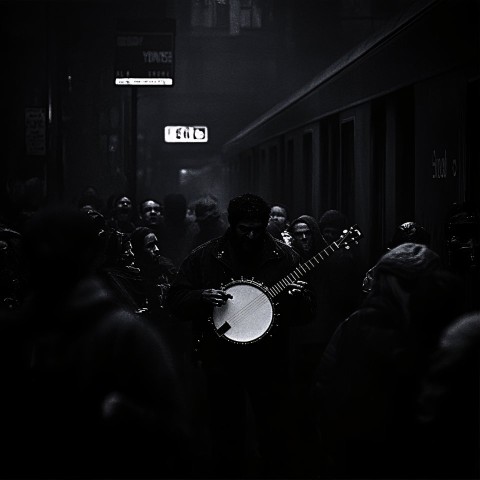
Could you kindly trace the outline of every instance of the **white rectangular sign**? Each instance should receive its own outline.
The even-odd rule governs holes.
[[[164,136],[165,142],[170,143],[206,143],[208,140],[208,131],[207,127],[203,126],[166,126],[164,130]]]
[[[115,85],[140,85],[144,86],[157,85],[173,85],[173,79],[167,78],[115,78]]]

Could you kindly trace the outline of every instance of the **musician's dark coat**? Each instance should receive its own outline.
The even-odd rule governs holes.
[[[258,442],[258,448],[263,465],[256,474],[261,478],[265,475],[272,478],[287,473],[289,454],[289,440],[293,438],[289,400],[288,351],[288,324],[306,321],[313,315],[311,293],[291,295],[285,292],[277,297],[280,318],[271,331],[272,336],[267,336],[251,344],[234,344],[218,336],[209,320],[213,308],[201,299],[202,290],[210,288],[219,289],[222,285],[238,279],[252,277],[270,287],[293,271],[299,263],[299,255],[290,247],[267,234],[261,251],[254,262],[249,262],[252,257],[241,257],[235,247],[235,238],[229,229],[225,235],[200,246],[185,259],[169,291],[168,303],[174,315],[185,320],[192,320],[195,330],[203,336],[199,353],[205,375],[208,407],[204,416],[209,419],[209,429],[211,436],[211,451],[216,453],[211,460],[214,470],[211,475],[216,478],[243,478],[251,473],[244,470],[253,460],[248,458],[246,445],[252,445]],[[248,410],[245,400],[248,395],[254,416],[256,439],[247,438]]]
[[[213,288],[217,289],[233,280],[239,280],[241,276],[253,278],[236,257],[231,240],[231,231],[227,230],[225,235],[200,246],[191,253],[183,263],[169,291],[168,304],[173,314],[183,320],[193,320],[195,328],[202,337],[202,359],[208,362],[248,359],[256,362],[259,354],[262,358],[262,364],[273,363],[280,367],[279,361],[285,362],[287,349],[286,332],[291,324],[302,324],[312,319],[315,301],[308,290],[306,295],[289,295],[285,292],[279,295],[277,312],[281,315],[269,335],[252,344],[237,345],[224,340],[220,340],[209,322],[213,307],[201,300],[201,294],[204,289]],[[255,268],[254,279],[270,287],[294,270],[300,262],[300,256],[289,246],[267,234],[259,264]]]

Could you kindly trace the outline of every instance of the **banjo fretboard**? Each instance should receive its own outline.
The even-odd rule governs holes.
[[[272,298],[278,295],[286,289],[288,285],[298,280],[320,264],[333,253],[340,249],[342,246],[348,249],[351,242],[356,242],[362,235],[356,225],[348,230],[341,238],[335,241],[319,252],[307,261],[299,265],[292,272],[268,289],[268,295]]]

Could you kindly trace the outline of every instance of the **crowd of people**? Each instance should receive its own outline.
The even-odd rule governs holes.
[[[231,199],[224,213],[214,195],[206,194],[189,204],[183,194],[174,193],[136,203],[128,194],[112,195],[105,205],[91,187],[72,205],[45,206],[0,227],[0,332],[3,388],[0,419],[4,439],[0,464],[0,477],[17,478],[479,478],[479,409],[480,313],[465,302],[461,272],[451,270],[431,248],[429,231],[413,221],[400,224],[376,264],[363,273],[356,249],[339,248],[351,225],[344,213],[329,209],[318,218],[306,214],[290,219],[287,206],[247,193]]]

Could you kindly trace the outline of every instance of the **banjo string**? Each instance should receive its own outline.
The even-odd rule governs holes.
[[[310,269],[317,266],[311,262],[314,260],[319,264],[320,264],[316,256],[300,265],[284,278],[271,287],[267,289],[267,293],[259,292],[266,296],[269,300],[279,294],[288,286],[290,282],[297,280],[310,271]],[[238,318],[250,313],[254,309],[260,306],[263,301],[262,296],[260,295],[248,303],[229,318],[229,323],[234,323]],[[325,251],[317,253],[324,261],[324,259],[321,253],[326,253]],[[309,267],[306,265],[310,263]]]
[[[284,290],[288,286],[290,282],[295,281],[302,277],[302,276],[321,263],[317,257],[317,256],[321,258],[321,260],[325,260],[322,254],[325,254],[327,258],[332,253],[336,251],[345,240],[344,237],[340,243],[334,242],[313,257],[307,261],[299,265],[289,274],[270,288],[267,288],[267,292],[265,293],[259,290],[261,294],[265,295],[269,301]],[[256,309],[263,303],[263,299],[262,295],[258,295],[256,298],[248,303],[229,318],[229,323],[233,323],[240,317],[242,317],[248,313],[251,313],[252,309]],[[311,261],[315,259],[316,265]],[[327,252],[329,247],[332,252]]]
[[[269,300],[274,297],[280,293],[288,286],[289,282],[300,279],[303,274],[299,271],[297,274],[298,267],[283,279],[278,282],[272,287],[267,289],[267,294],[259,290],[261,294],[264,294],[267,298]],[[242,317],[247,314],[251,313],[252,309],[256,309],[263,303],[263,299],[261,295],[260,295],[248,303],[229,318],[229,323],[233,323],[240,317]],[[293,280],[290,280],[289,276],[293,276]],[[307,269],[305,273],[308,271]]]

